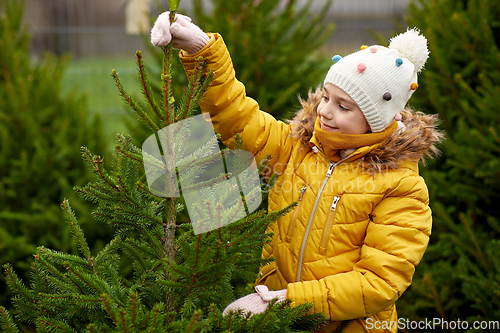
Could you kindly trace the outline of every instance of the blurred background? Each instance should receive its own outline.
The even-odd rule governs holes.
[[[147,52],[141,32],[148,32],[151,26],[150,17],[158,14],[158,3],[167,9],[167,0],[158,1],[142,0],[89,0],[83,1],[61,0],[26,0],[25,20],[29,25],[29,30],[33,37],[31,44],[31,55],[35,58],[47,50],[58,55],[70,53],[72,58],[65,75],[64,86],[69,89],[76,87],[87,93],[91,112],[102,114],[108,119],[114,115],[120,115],[125,112],[121,101],[109,76],[111,69],[116,67],[125,83],[135,80],[136,70],[133,56],[136,50]],[[336,54],[350,53],[363,44],[370,44],[375,42],[369,31],[376,31],[387,37],[397,29],[397,22],[403,23],[404,10],[409,0],[336,0],[329,8],[325,18],[329,22],[335,23],[335,28],[322,48]],[[178,11],[192,16],[194,13],[192,1],[182,0]],[[325,1],[312,1],[311,13],[318,14],[323,8]],[[213,11],[213,3],[209,0],[203,0],[205,11]],[[295,2],[298,8],[305,5],[306,1],[300,0]],[[288,1],[282,1],[281,7]],[[158,66],[151,69],[158,71]],[[130,84],[129,89],[136,87]]]

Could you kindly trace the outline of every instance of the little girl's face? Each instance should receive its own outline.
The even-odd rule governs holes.
[[[350,96],[341,89],[330,83],[328,83],[324,86],[322,99],[318,107],[318,114],[321,128],[326,131],[347,134],[363,134],[369,132],[370,128],[361,110]]]

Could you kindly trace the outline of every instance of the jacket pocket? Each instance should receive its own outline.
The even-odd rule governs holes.
[[[319,249],[319,253],[323,256],[326,252],[327,247],[329,238],[330,238],[331,230],[335,219],[337,208],[338,203],[340,200],[340,196],[334,196],[332,204],[328,213],[320,243]]]
[[[303,202],[303,198],[304,194],[307,189],[307,186],[305,186],[301,188],[300,196],[298,202],[298,204],[292,216],[289,227],[287,232],[286,239],[287,242],[290,242],[297,219]]]
[[[273,262],[260,268],[260,271],[257,279],[255,283],[255,285],[264,284],[268,277],[272,274],[276,272],[277,268],[276,264],[277,263]]]

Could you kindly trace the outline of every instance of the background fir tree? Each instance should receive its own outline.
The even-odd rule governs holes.
[[[442,149],[442,157],[422,172],[430,191],[434,222],[431,242],[411,286],[399,303],[399,316],[415,319],[440,317],[446,320],[498,320],[500,315],[500,263],[498,256],[500,249],[500,205],[500,115],[498,108],[500,101],[500,2],[493,0],[419,0],[411,4],[407,21],[409,26],[419,27],[428,40],[431,55],[419,80],[419,89],[412,100],[412,105],[429,113],[439,113],[446,136]]]
[[[29,46],[31,37],[22,23],[24,1],[12,0],[1,0],[0,5],[0,228],[0,264],[11,262],[21,276],[26,279],[33,252],[41,244],[63,251],[73,251],[68,230],[60,227],[62,218],[59,206],[64,197],[76,198],[71,186],[84,184],[90,180],[90,175],[82,164],[78,149],[84,143],[94,150],[103,151],[98,145],[102,138],[101,125],[97,118],[90,119],[85,98],[75,91],[63,96],[60,91],[61,81],[67,58],[60,58],[47,54],[37,61],[31,59]],[[113,234],[96,224],[89,213],[93,205],[85,202],[75,202],[75,208],[81,216],[81,223],[86,227],[89,244],[99,247],[99,239],[110,239]],[[0,305],[9,307],[10,294],[5,285],[5,277],[0,273]]]
[[[178,224],[175,217],[184,207],[175,197],[154,196],[147,187],[144,165],[159,164],[164,169],[169,167],[164,160],[151,158],[132,143],[130,136],[118,135],[112,167],[108,172],[100,157],[82,147],[82,153],[85,163],[94,176],[94,182],[75,188],[78,193],[99,205],[93,216],[116,229],[116,237],[94,256],[91,252],[83,232],[67,200],[61,205],[63,213],[79,251],[79,255],[60,252],[41,246],[36,251],[29,287],[18,277],[10,265],[4,266],[8,284],[15,294],[14,303],[18,320],[36,325],[37,332],[118,332],[131,331],[170,332],[302,332],[322,323],[322,315],[306,315],[309,306],[288,307],[288,302],[278,304],[273,302],[263,314],[253,316],[233,314],[222,318],[221,312],[230,301],[242,295],[235,295],[230,283],[233,278],[242,278],[250,285],[255,279],[259,265],[270,261],[257,259],[249,249],[261,247],[271,239],[265,232],[269,225],[293,207],[277,212],[257,211],[226,227],[195,235],[190,224]],[[163,48],[164,58],[162,76],[163,99],[158,104],[153,97],[140,51],[136,53],[140,83],[149,111],[145,110],[126,93],[115,70],[112,75],[124,100],[155,135],[162,128],[184,120],[192,115],[208,88],[212,78],[201,59],[179,106],[175,106],[171,86],[173,79],[170,64],[173,49],[169,46]],[[0,329],[16,332],[17,328],[9,312],[0,306]],[[195,180],[204,168],[197,165],[180,166],[173,175],[176,183],[176,173],[192,172]],[[216,139],[193,154],[194,159],[210,161],[211,157],[204,154],[208,145],[218,145]],[[119,273],[122,260],[135,269],[132,277],[126,277]],[[235,172],[243,167],[240,160],[235,159]],[[220,191],[218,200],[224,201],[228,191]],[[200,184],[182,183],[183,190]],[[230,206],[220,211],[221,216],[235,207]],[[191,135],[189,131],[178,135],[183,139]],[[182,150],[180,139],[174,149]],[[268,158],[258,169],[264,170]],[[242,141],[237,139],[238,148],[242,149]],[[202,183],[207,186],[213,179]]]

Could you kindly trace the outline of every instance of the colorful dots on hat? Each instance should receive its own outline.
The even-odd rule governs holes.
[[[342,58],[342,56],[338,55],[334,55],[336,56],[332,57],[332,60],[335,62],[337,62],[341,60]]]
[[[401,58],[397,58],[395,62],[397,67],[401,66],[403,64],[403,60]]]
[[[412,83],[410,87],[410,89],[414,91],[415,90],[418,88],[418,84],[416,83]]]
[[[362,45],[360,48],[360,50],[363,50],[368,48],[368,46],[366,45]]]
[[[383,98],[385,101],[389,101],[393,98],[392,97],[391,93],[387,92],[385,94],[384,92]]]
[[[378,50],[379,49],[375,46],[371,46],[370,48],[370,52],[372,53],[376,53]]]
[[[359,63],[357,66],[357,70],[361,73],[363,73],[366,69],[367,68],[365,64],[363,63]]]

